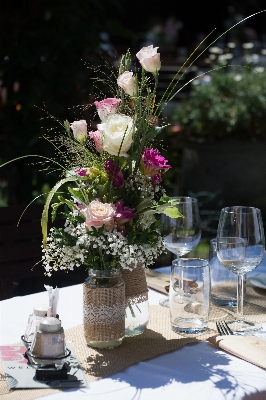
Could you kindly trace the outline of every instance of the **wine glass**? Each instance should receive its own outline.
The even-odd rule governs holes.
[[[174,197],[171,198],[177,202],[176,207],[183,216],[176,218],[172,218],[164,214],[161,214],[161,232],[164,239],[165,247],[178,258],[192,251],[198,244],[201,238],[201,222],[198,205],[198,202],[196,198],[188,197]],[[169,307],[169,299],[163,299],[158,302],[161,306]]]
[[[254,207],[236,206],[222,208],[218,225],[217,238],[217,256],[224,267],[238,275],[237,296],[237,309],[234,321],[228,321],[233,332],[240,333],[250,332],[259,329],[259,325],[246,321],[243,314],[244,275],[248,272],[254,270],[261,262],[263,258],[265,250],[265,241],[263,225],[260,210]]]

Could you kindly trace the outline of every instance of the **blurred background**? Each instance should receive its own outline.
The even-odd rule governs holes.
[[[260,207],[266,221],[266,85],[266,13],[261,13],[246,20],[222,36],[221,34],[243,19],[266,8],[264,0],[226,0],[214,2],[210,0],[178,2],[165,0],[161,3],[136,0],[131,3],[121,0],[38,0],[0,0],[0,164],[14,158],[29,154],[53,157],[54,149],[42,136],[57,123],[48,114],[60,120],[89,119],[90,111],[82,106],[94,102],[93,71],[89,66],[117,65],[122,54],[129,48],[134,55],[141,47],[152,44],[159,47],[162,64],[157,95],[159,99],[184,62],[206,36],[214,30],[182,70],[177,87],[180,91],[164,110],[163,119],[170,124],[161,137],[164,155],[173,167],[165,176],[164,182],[168,196],[185,195],[198,197],[202,221],[202,241],[192,255],[207,257],[210,239],[215,237],[220,208],[230,205],[250,205]],[[13,232],[10,226],[27,233],[30,228],[22,227],[27,218],[36,221],[46,194],[57,181],[57,174],[42,172],[37,158],[18,160],[0,169],[0,251],[16,234],[21,242],[21,234]],[[17,295],[43,290],[43,270],[40,264],[30,274],[24,269],[5,272],[9,269],[6,255],[0,263],[0,281],[7,292]],[[36,196],[36,213],[25,213],[18,228],[14,219],[10,222],[9,214],[18,215]],[[77,274],[59,275],[62,286],[83,280],[84,270]],[[158,259],[156,266],[167,265],[171,260],[169,254]],[[36,244],[40,250],[41,234],[39,224],[35,234]],[[56,281],[46,279],[45,283],[53,285]],[[38,256],[32,251],[32,257],[39,260]]]

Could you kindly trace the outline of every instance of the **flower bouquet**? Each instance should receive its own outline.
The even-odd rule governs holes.
[[[122,57],[114,82],[109,86],[115,88],[110,97],[94,101],[99,122],[96,130],[88,132],[87,122],[83,120],[63,123],[64,129],[63,133],[51,139],[63,161],[62,178],[51,191],[47,198],[42,217],[43,243],[43,264],[48,277],[53,271],[62,270],[68,271],[83,264],[89,271],[90,281],[95,282],[95,270],[98,278],[107,271],[121,270],[126,284],[126,293],[129,317],[137,318],[132,305],[138,303],[137,311],[141,307],[140,303],[147,303],[147,286],[144,271],[164,250],[163,238],[160,232],[160,222],[156,214],[164,213],[172,217],[180,216],[173,200],[167,196],[161,184],[163,174],[171,167],[159,150],[155,138],[163,129],[158,123],[160,109],[156,103],[156,91],[160,66],[160,55],[153,46],[142,48],[137,54],[141,67],[136,73],[130,72],[131,58],[129,51]],[[68,184],[68,195],[58,195],[58,202],[51,204],[53,222],[60,208],[64,206],[65,227],[58,229],[54,227],[47,233],[48,210],[52,198],[62,184]],[[147,312],[142,309],[141,315],[146,321],[137,322],[137,326],[142,326],[137,332],[141,334],[147,323]],[[136,333],[136,326],[133,330],[128,329],[128,335]],[[87,315],[91,313],[91,298],[88,306]]]
[[[66,175],[49,194],[45,205],[42,219],[43,237],[43,264],[48,276],[57,269],[70,270],[83,264],[89,269],[105,270],[114,268],[133,269],[140,264],[144,267],[150,266],[164,249],[156,214],[165,213],[173,217],[179,217],[174,201],[167,197],[161,183],[163,174],[171,167],[157,148],[155,141],[156,136],[163,128],[158,126],[158,116],[155,112],[155,103],[158,72],[160,68],[160,55],[152,45],[141,50],[137,55],[142,67],[140,78],[128,70],[131,59],[129,52],[123,57],[119,66],[115,96],[94,102],[100,120],[96,131],[87,132],[87,121],[81,120],[72,122],[64,121],[65,131],[62,137],[52,138],[57,144],[58,153],[67,162],[62,172]],[[68,196],[58,196],[59,202],[52,204],[52,219],[53,221],[60,206],[66,205],[64,213],[66,219],[64,229],[52,228],[47,236],[48,207],[52,197],[63,183],[69,183]],[[151,73],[151,77],[147,76],[147,71]]]

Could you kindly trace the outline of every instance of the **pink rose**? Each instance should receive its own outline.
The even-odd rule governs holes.
[[[94,104],[96,106],[97,112],[102,122],[106,122],[107,119],[110,114],[115,114],[121,101],[121,99],[113,98],[107,98],[103,100],[98,102],[99,101],[95,101]]]
[[[126,71],[118,77],[117,82],[118,86],[122,88],[128,95],[133,96],[136,94],[136,88],[135,77],[133,76],[133,72]]]
[[[91,202],[88,206],[84,207],[81,211],[86,218],[86,226],[90,232],[91,230],[92,232],[92,227],[99,228],[104,225],[107,226],[113,226],[114,224],[114,217],[116,209],[114,205],[112,204],[107,203],[103,203],[98,199],[96,199]]]
[[[144,69],[148,72],[155,73],[160,70],[161,66],[160,57],[160,53],[157,53],[157,51],[158,47],[153,48],[153,45],[149,45],[151,46],[143,47],[136,55],[140,62],[140,63]]]
[[[99,153],[101,153],[103,149],[101,137],[101,133],[98,129],[97,131],[93,131],[89,132],[89,137],[94,140],[95,145],[96,149]]]
[[[70,124],[71,130],[72,128],[73,134],[75,139],[82,143],[85,142],[85,141],[87,137],[87,124],[85,120],[81,120],[77,121],[74,121],[74,122]]]

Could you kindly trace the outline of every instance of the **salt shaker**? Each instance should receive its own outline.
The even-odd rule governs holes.
[[[39,327],[35,333],[32,344],[31,343],[30,353],[34,358],[39,357],[40,359],[51,358],[55,359],[59,357],[65,356],[65,341],[64,330],[61,325],[61,321],[54,317],[47,317],[40,320]]]
[[[24,337],[24,343],[27,349],[28,349],[33,339],[35,333],[39,326],[40,322],[47,313],[48,309],[49,306],[45,304],[39,304],[41,305],[36,305],[33,309],[33,313],[29,315],[28,321]]]

